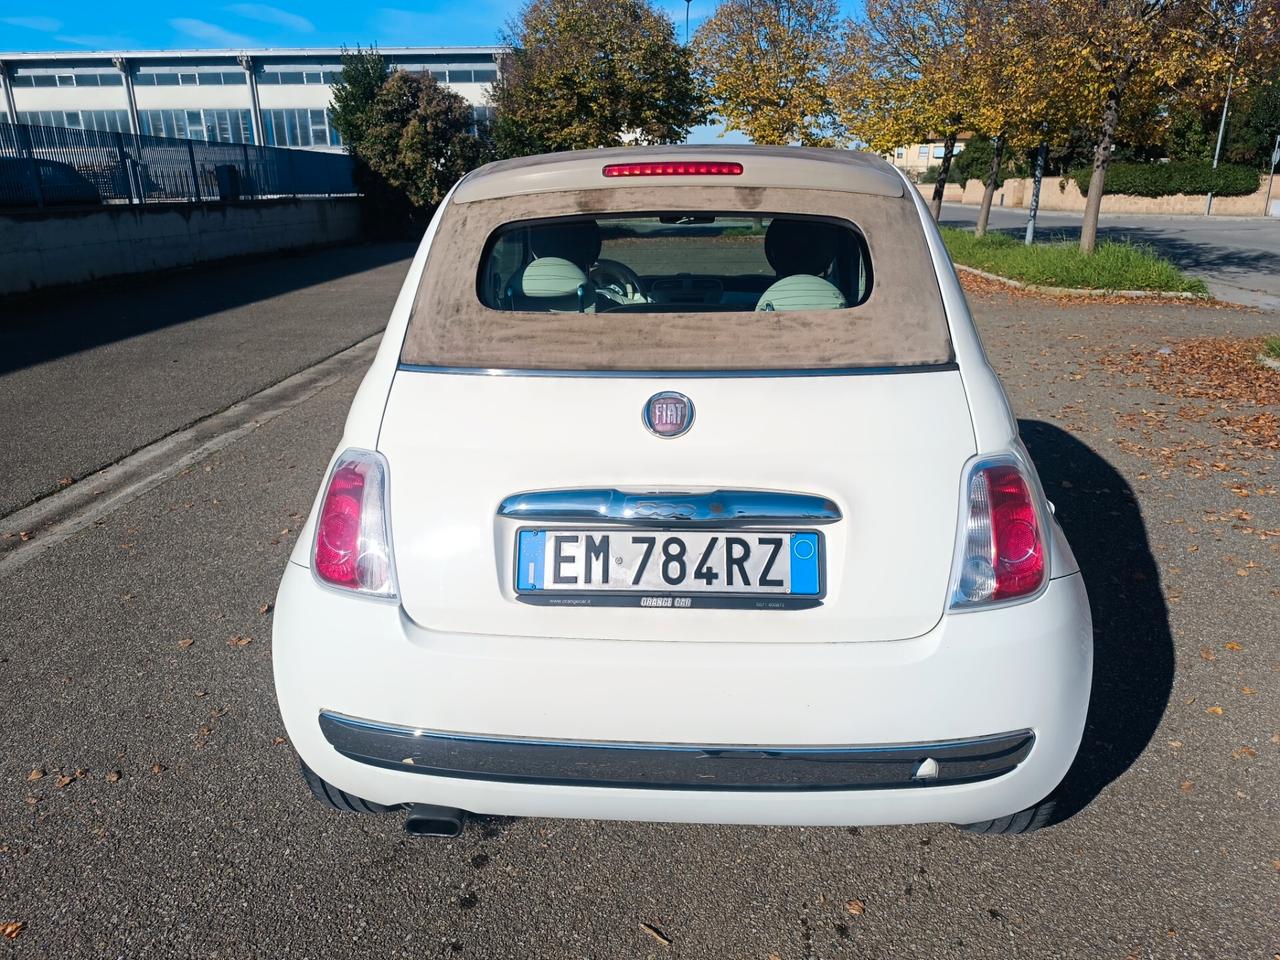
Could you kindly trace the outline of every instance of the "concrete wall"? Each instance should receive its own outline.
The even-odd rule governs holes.
[[[268,253],[357,240],[362,229],[358,198],[334,198],[106,207],[0,213],[0,294],[23,292],[111,277],[181,267],[223,258]]]
[[[1203,215],[1206,201],[1205,195],[1179,195],[1151,198],[1117,194],[1103,194],[1102,213],[1118,214]],[[1086,201],[1073,179],[1046,176],[1041,184],[1040,210],[1083,213]],[[1263,216],[1267,190],[1265,178],[1259,190],[1251,195],[1236,197],[1215,197],[1213,204],[1213,216]],[[1023,207],[1029,206],[1033,185],[1031,178],[1007,180],[995,193],[992,206]],[[957,183],[947,183],[944,193],[944,201],[979,205],[986,187],[981,180],[972,179],[962,186]],[[1280,188],[1280,177],[1276,177],[1277,182],[1272,193],[1273,203]],[[921,188],[928,197],[931,186],[922,183]],[[1280,214],[1280,210],[1273,209],[1271,215]]]

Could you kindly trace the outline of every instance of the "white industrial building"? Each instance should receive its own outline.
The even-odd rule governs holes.
[[[329,121],[330,86],[342,69],[340,48],[281,49],[223,50],[0,53],[0,121],[217,141],[328,150],[341,150],[341,140]],[[496,78],[499,47],[399,47],[380,50],[392,69],[427,71],[467,99],[478,117],[488,117],[487,90]]]

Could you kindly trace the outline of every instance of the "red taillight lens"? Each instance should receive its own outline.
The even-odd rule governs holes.
[[[381,455],[369,451],[347,450],[337,460],[329,478],[319,512],[312,554],[313,569],[320,580],[333,586],[385,597],[396,596],[386,509],[386,465]]]
[[[983,462],[970,471],[967,486],[967,512],[960,534],[952,600],[954,607],[1013,599],[1034,593],[1042,585],[1046,570],[1044,535],[1032,487],[1020,466],[1010,458],[1008,462]]]
[[[995,558],[995,586],[992,600],[1006,599],[1031,593],[1039,587],[1044,573],[1044,554],[1035,507],[1027,482],[1018,469],[1011,466],[999,466],[985,470],[989,490]]]
[[[690,176],[737,176],[743,173],[742,163],[732,162],[698,161],[663,161],[665,162],[611,164],[603,166],[603,176],[608,177]]]

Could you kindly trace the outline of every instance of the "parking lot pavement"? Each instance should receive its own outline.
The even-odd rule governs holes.
[[[1280,312],[1280,219],[1104,214],[1100,217],[1099,238],[1129,240],[1149,245],[1191,275],[1203,278],[1216,298],[1235,303]],[[1037,238],[1057,237],[1078,241],[1082,215],[1052,211],[1039,212]],[[990,223],[992,228],[1022,236],[1028,213],[1023,209],[993,207]],[[949,203],[944,205],[941,223],[954,226],[971,226],[976,222],[978,206]]]
[[[84,476],[155,440],[211,414],[373,334],[383,327],[414,248],[403,243],[332,248],[301,255],[213,265],[156,276],[137,277],[111,284],[5,300],[0,311],[0,483],[0,516]]]
[[[871,957],[1271,958],[1280,947],[1274,915],[1280,887],[1280,732],[1277,687],[1278,539],[1260,532],[1279,529],[1275,450],[1235,444],[1210,415],[1182,420],[1174,412],[1195,403],[1160,393],[1112,358],[1207,334],[1257,335],[1269,321],[1259,314],[1194,306],[1069,306],[999,294],[972,296],[993,359],[1003,374],[1028,442],[1087,577],[1097,628],[1097,685],[1080,762],[1069,778],[1070,819],[1027,838],[981,838],[940,825],[858,829],[771,829],[535,820],[479,820],[452,842],[408,838],[396,819],[332,815],[307,796],[275,709],[270,668],[270,599],[362,371],[350,375],[7,575],[0,605],[0,671],[7,697],[0,735],[0,921],[26,924],[14,939],[0,939],[0,957],[583,957],[790,958]],[[1182,462],[1187,451],[1206,462],[1203,470]]]

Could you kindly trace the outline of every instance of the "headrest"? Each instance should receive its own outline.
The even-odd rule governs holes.
[[[599,227],[594,220],[543,225],[530,228],[530,246],[535,257],[540,259],[550,257],[561,258],[577,265],[584,270],[589,269],[598,259],[602,245]]]
[[[548,256],[534,260],[513,276],[509,286],[516,295],[531,298],[545,298],[576,297],[580,288],[589,282],[583,270],[564,258]]]
[[[818,310],[840,309],[847,306],[847,301],[838,288],[825,279],[807,274],[796,274],[779,279],[763,293],[755,309],[759,311]]]
[[[782,277],[798,274],[820,275],[826,272],[836,255],[840,228],[835,225],[818,221],[774,218],[767,229],[764,242],[766,258],[777,274]]]

